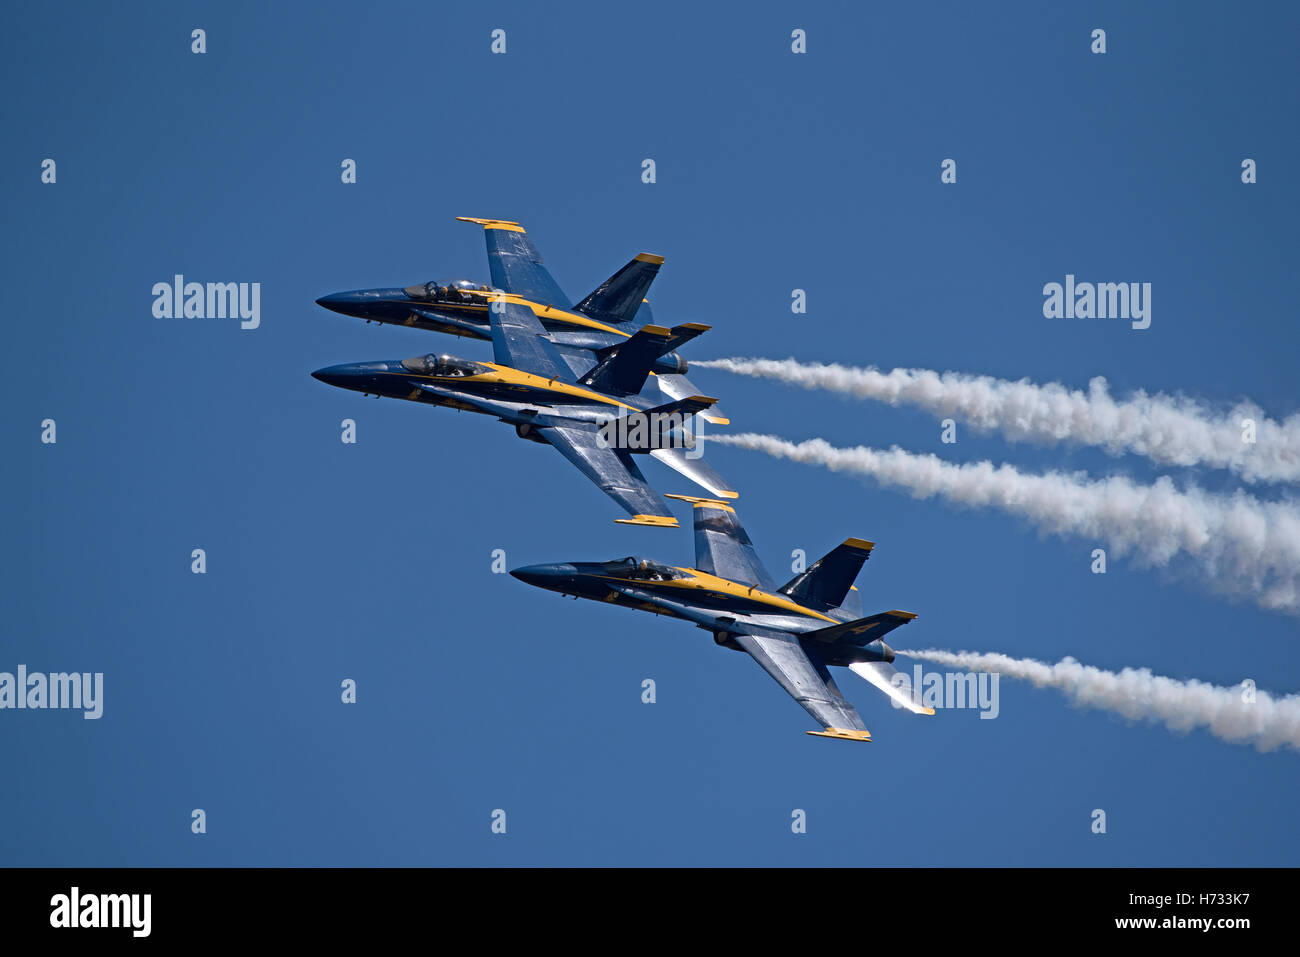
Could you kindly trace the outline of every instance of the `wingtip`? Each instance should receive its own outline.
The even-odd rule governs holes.
[[[642,526],[675,528],[679,527],[677,519],[672,516],[644,515],[637,515],[627,519],[615,519],[616,523]]]
[[[665,261],[663,256],[647,253],[640,253],[634,258],[638,261],[658,265],[662,265]]]
[[[457,216],[457,221],[467,222],[482,225],[486,229],[501,229],[511,231],[526,232],[518,222],[505,220]]]
[[[840,729],[833,727],[828,727],[823,731],[807,731],[806,734],[816,736],[846,740],[860,741],[870,743],[872,739],[869,731],[865,730]]]
[[[714,508],[723,509],[729,511],[734,511],[733,507],[728,503],[720,499],[685,495],[670,493],[665,493],[666,498],[684,501],[692,504],[694,508]]]

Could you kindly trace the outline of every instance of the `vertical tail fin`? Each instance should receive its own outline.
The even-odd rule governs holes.
[[[840,607],[844,605],[863,564],[869,557],[875,543],[854,538],[850,538],[788,582],[779,590],[800,602],[814,606]]]
[[[635,320],[644,303],[645,297],[664,260],[661,256],[641,253],[620,269],[577,305],[576,310],[588,316],[606,322],[625,323]]]
[[[599,363],[580,379],[583,384],[602,391],[631,395],[639,393],[644,387],[652,368],[660,357],[664,356],[685,342],[707,331],[710,327],[696,323],[688,323],[669,329],[653,325],[643,326],[625,341],[601,351]]]

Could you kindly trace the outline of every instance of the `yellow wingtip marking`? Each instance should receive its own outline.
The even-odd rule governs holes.
[[[738,498],[740,493],[735,491],[722,491],[718,493],[721,497],[733,500]]]
[[[909,621],[916,619],[918,615],[913,613],[897,610],[892,610],[887,613],[889,614],[905,618]]]
[[[640,331],[650,335],[662,337],[667,337],[671,335],[671,331],[667,328],[656,325],[645,325]]]
[[[638,261],[659,265],[663,264],[665,260],[664,257],[653,254],[645,253],[640,253],[634,258]]]
[[[695,508],[704,507],[716,508],[728,511],[734,511],[731,505],[721,500],[702,497],[665,493],[665,497],[692,503]]]
[[[680,324],[679,328],[689,329],[693,331],[704,332],[709,331],[712,327],[706,324],[691,322]]]
[[[509,231],[526,232],[518,222],[495,219],[490,219],[470,217],[458,217],[456,219],[463,222],[468,222],[483,225],[485,229],[501,229]]]
[[[828,727],[823,731],[807,731],[806,734],[826,737],[867,742],[871,742],[870,732],[865,730],[860,731],[856,730],[833,728],[835,727]]]
[[[615,519],[616,523],[657,527],[679,527],[676,518],[671,516],[641,515],[637,515],[629,519]]]
[[[843,542],[843,546],[869,551],[875,547],[875,543],[873,542],[857,538],[849,538]]]
[[[927,707],[922,709],[920,713],[931,716],[935,715],[935,709],[931,707]]]

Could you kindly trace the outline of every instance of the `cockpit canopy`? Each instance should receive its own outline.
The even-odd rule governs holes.
[[[610,575],[637,581],[668,581],[686,578],[687,574],[676,568],[645,559],[638,559],[630,556],[611,563]]]
[[[427,283],[405,287],[402,291],[413,300],[429,302],[446,302],[461,303],[473,301],[474,297],[468,294],[473,292],[486,293],[494,292],[493,287],[465,279],[446,281],[432,281]]]
[[[483,370],[478,363],[447,355],[430,354],[402,360],[401,363],[404,368],[414,373],[440,377],[459,377],[480,374]]]

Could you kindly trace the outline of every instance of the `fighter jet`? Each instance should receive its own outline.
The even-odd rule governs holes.
[[[481,362],[436,353],[407,359],[337,365],[311,373],[318,380],[345,389],[487,414],[514,427],[519,437],[552,446],[633,516],[619,521],[628,524],[676,527],[677,520],[648,484],[632,455],[647,452],[717,496],[730,499],[739,494],[694,452],[695,438],[689,427],[692,415],[715,405],[713,397],[691,396],[660,405],[640,395],[655,358],[710,328],[690,323],[670,329],[645,326],[611,350],[582,376],[573,376],[530,307],[517,303],[493,303],[488,312],[495,362]]]
[[[381,323],[406,326],[486,340],[491,338],[488,310],[493,301],[525,305],[535,314],[570,371],[577,377],[634,334],[637,328],[655,322],[645,295],[665,259],[645,252],[638,255],[574,306],[554,280],[522,226],[512,221],[459,217],[459,221],[481,224],[484,228],[491,276],[490,284],[465,279],[428,282],[399,288],[389,287],[334,293],[315,300],[320,305],[338,313]],[[655,358],[651,367],[658,390],[665,399],[682,399],[700,393],[684,375],[689,364],[673,350]],[[715,408],[699,414],[709,422],[722,425],[726,417]]]
[[[633,556],[608,562],[532,565],[510,571],[520,581],[563,594],[621,605],[689,621],[712,633],[716,644],[748,654],[823,727],[807,734],[858,741],[872,740],[855,707],[842,695],[828,669],[832,666],[846,666],[913,713],[932,715],[934,710],[915,703],[909,691],[894,682],[894,651],[882,640],[886,634],[918,617],[895,609],[863,618],[855,579],[875,544],[851,537],[778,589],[759,559],[731,504],[720,500],[669,495],[694,505],[695,568],[674,566]]]

